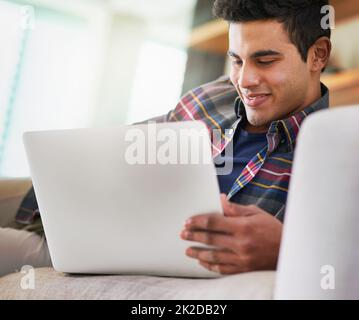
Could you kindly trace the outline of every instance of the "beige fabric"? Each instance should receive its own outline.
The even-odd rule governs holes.
[[[68,275],[57,272],[50,268],[35,269],[35,289],[22,290],[20,286],[21,279],[25,274],[17,273],[0,278],[0,299],[172,299],[177,300],[188,299],[272,299],[275,276],[275,272],[271,271],[245,273],[216,279],[186,279],[145,276],[124,276],[112,275],[108,276]]]
[[[51,260],[46,240],[44,238],[33,232],[29,232],[24,230],[17,230],[10,228],[0,228],[0,277],[21,269],[25,265],[29,265],[35,267],[47,267],[52,266]]]

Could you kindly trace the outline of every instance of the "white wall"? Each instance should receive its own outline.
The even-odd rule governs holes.
[[[190,28],[191,12],[182,11],[171,17],[148,17],[121,12],[108,5],[108,1],[64,0],[19,0],[25,4],[36,4],[35,8],[45,9],[45,15],[35,17],[35,27],[30,30],[23,63],[19,76],[12,113],[10,117],[0,119],[0,130],[7,123],[6,135],[3,140],[0,158],[0,176],[28,176],[29,172],[21,138],[24,131],[59,129],[122,124],[140,120],[167,112],[175,106],[180,95],[186,59],[185,48]],[[0,82],[0,93],[11,81],[7,80]],[[6,65],[12,61],[2,60]],[[0,5],[9,2],[0,0]],[[144,81],[148,86],[143,90]],[[3,45],[7,46],[8,42],[2,41]]]
[[[117,124],[121,124],[126,122],[132,86],[135,79],[135,74],[141,47],[145,40],[146,32],[146,22],[136,17],[116,15],[112,17],[111,29],[108,38],[106,54],[104,61],[104,66],[101,83],[99,87],[99,93],[96,108],[92,115],[91,124],[97,126],[101,126]]]

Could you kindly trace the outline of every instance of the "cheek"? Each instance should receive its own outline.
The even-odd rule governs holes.
[[[283,72],[273,72],[268,79],[268,84],[272,93],[272,97],[271,106],[269,113],[271,113],[273,117],[279,113],[284,112],[286,108],[288,108],[289,103],[291,99],[295,99],[297,93],[296,92],[295,86],[293,83],[293,76],[287,73],[282,71]]]
[[[301,89],[301,88],[306,81],[305,67],[301,61],[299,64],[297,60],[291,60],[277,66],[279,67],[271,71],[271,73],[267,79],[271,87],[276,98],[282,100],[282,99],[287,100],[295,97]]]
[[[303,76],[298,73],[288,74],[286,73],[275,73],[272,78],[272,85],[274,97],[277,103],[281,108],[291,103],[289,102],[298,100],[298,96],[303,96],[303,86],[305,83]],[[295,74],[298,76],[293,75]]]
[[[237,87],[238,81],[238,72],[234,69],[236,68],[231,67],[229,75],[231,81],[234,86]]]
[[[285,72],[281,71],[275,71],[268,75],[267,74],[266,80],[267,84],[269,84],[271,90],[274,95],[275,96],[280,95],[280,94],[285,87],[289,84],[290,80],[290,78]]]

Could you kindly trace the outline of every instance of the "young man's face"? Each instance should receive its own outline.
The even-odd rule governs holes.
[[[272,121],[284,118],[299,111],[312,102],[313,94],[313,81],[308,64],[303,61],[297,48],[290,40],[287,33],[279,22],[270,20],[240,23],[231,23],[229,31],[229,53],[231,60],[231,73],[230,77],[244,103],[248,122],[253,126],[264,129],[268,127]]]

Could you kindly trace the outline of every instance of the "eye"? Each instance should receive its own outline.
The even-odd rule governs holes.
[[[275,60],[264,61],[258,60],[258,64],[263,65],[269,65],[275,62]]]
[[[241,65],[244,63],[240,60],[232,60],[232,65]]]

